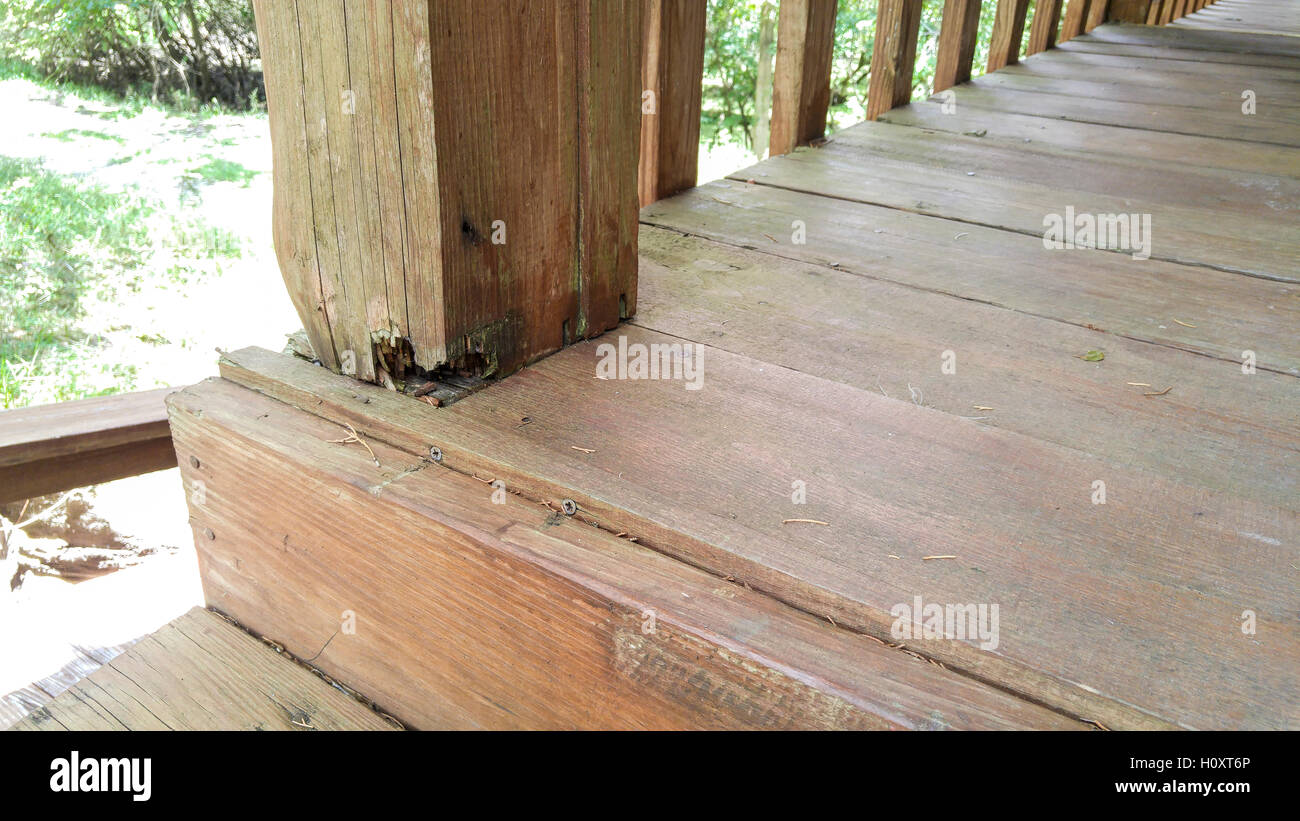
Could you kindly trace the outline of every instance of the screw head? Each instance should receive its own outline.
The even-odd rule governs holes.
[[[430,456],[434,462],[441,462],[443,458],[442,450],[436,446],[431,446],[429,450]]]
[[[577,511],[578,507],[575,501],[566,498],[561,501],[561,507],[564,514],[570,516],[574,515]]]
[[[215,540],[215,534],[213,530],[205,527],[202,532],[205,537],[209,540]]]
[[[200,468],[200,460],[196,456],[192,455],[189,458],[189,462],[193,468]]]

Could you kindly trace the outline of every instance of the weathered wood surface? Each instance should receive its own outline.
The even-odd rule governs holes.
[[[1279,35],[1295,38],[1300,37],[1300,11],[1295,4],[1281,0],[1266,3],[1261,0],[1221,0],[1212,5],[1173,23],[1180,28],[1203,30],[1221,30],[1264,35]]]
[[[567,3],[537,0],[525,4],[370,0],[333,0],[323,3],[258,1],[256,9],[267,84],[275,169],[274,228],[283,276],[317,354],[328,367],[368,381],[399,381],[406,367],[456,367],[482,375],[506,373],[569,342],[615,326],[635,300],[636,169],[639,133],[640,6],[631,0]]]
[[[416,728],[1084,728],[1081,724],[782,604],[735,580],[713,575],[520,497],[510,476],[497,504],[488,473],[472,477],[430,462],[425,435],[401,450],[364,435],[371,449],[335,443],[343,417],[329,421],[224,381],[211,380],[174,396],[172,419],[179,454],[199,454],[202,468],[186,467],[186,480],[205,483],[205,501],[193,507],[200,554],[208,600],[255,631],[266,633]],[[376,408],[427,406],[305,366],[331,403],[342,393],[370,400]],[[355,614],[355,633],[339,632],[344,608]]]
[[[872,66],[868,95],[867,116],[869,120],[877,118],[881,113],[908,102],[912,93],[912,82],[921,14],[921,0],[881,0],[876,22],[877,28],[873,47]],[[953,68],[960,74],[961,68]]]
[[[1018,62],[1028,6],[1028,0],[998,0],[989,49],[989,55],[986,71],[992,72],[1006,65]],[[1093,0],[1095,5],[1100,0]]]
[[[640,205],[645,205],[695,185],[697,181],[702,87],[707,11],[706,3],[697,0],[645,0],[641,6],[642,46],[640,162],[638,180]]]
[[[1020,232],[1042,242],[1045,214],[1063,214],[1068,205],[1077,213],[1151,215],[1151,259],[1189,263],[1288,282],[1300,282],[1300,231],[1293,230],[1300,213],[1300,182],[1255,175],[1240,177],[1219,173],[1165,171],[1155,181],[1132,172],[1152,169],[1127,160],[1099,170],[1087,160],[1038,155],[1031,150],[990,146],[979,137],[919,134],[913,129],[890,124],[866,123],[843,132],[819,153],[801,152],[763,166],[736,171],[733,180],[754,180],[763,185],[871,204]],[[838,204],[830,207],[858,224],[875,220],[874,212],[857,211]],[[874,172],[866,184],[852,172],[868,163]],[[792,255],[818,252],[817,244],[790,249]],[[1009,240],[1011,246],[1031,248],[1032,241]],[[670,213],[681,206],[667,205],[650,213]],[[895,222],[899,215],[881,215],[880,219]],[[750,196],[781,196],[764,190]],[[822,231],[839,231],[835,226],[821,226]],[[950,223],[954,234],[966,229]],[[1213,273],[1206,272],[1207,281],[1217,281]],[[1285,288],[1270,291],[1284,297]],[[1053,169],[1062,176],[1052,182]]]
[[[145,637],[15,725],[14,730],[384,730],[395,726],[360,702],[210,611],[197,608],[149,636]]]
[[[770,153],[774,156],[792,151],[796,146],[806,144],[824,136],[831,93],[830,80],[837,0],[782,0],[779,7],[777,50],[773,80]],[[910,67],[907,72],[910,81]]]
[[[945,0],[937,46],[933,90],[937,93],[970,79],[973,61],[978,35],[981,0]]]
[[[172,399],[182,468],[208,485],[207,501],[193,508],[210,596],[310,656],[336,631],[341,601],[360,598],[390,643],[335,638],[319,661],[384,705],[403,696],[395,681],[420,681],[425,702],[402,702],[417,726],[891,726],[974,726],[970,705],[989,698],[975,682],[1027,700],[981,707],[998,727],[1040,721],[1023,704],[1112,728],[1300,728],[1300,628],[1295,625],[1300,373],[1295,245],[1297,147],[1258,141],[1258,128],[1282,131],[1286,110],[1267,120],[1207,116],[1213,105],[1189,105],[1197,83],[1217,102],[1227,82],[1251,75],[1280,98],[1300,79],[1281,54],[1251,54],[1266,64],[1235,66],[1218,58],[1246,45],[1165,40],[1156,58],[1054,48],[1008,73],[1088,84],[1061,94],[1096,122],[1065,121],[1050,92],[958,86],[953,114],[934,102],[908,105],[830,140],[644,209],[639,313],[615,334],[568,348],[448,408],[434,408],[295,360],[250,349],[225,356],[222,382],[209,382]],[[956,638],[907,641],[907,649],[941,664],[901,689],[889,668],[894,608],[919,594],[928,602],[1000,604],[1001,639],[995,648]],[[1102,250],[1055,251],[1043,246],[1042,217],[1066,207],[1148,212],[1154,217],[1153,260]],[[601,343],[699,345],[703,381],[600,379]],[[657,613],[670,638],[624,652],[644,610]],[[1133,101],[1092,99],[1126,72],[1142,75]],[[1167,81],[1179,104],[1139,96]],[[375,452],[339,442],[350,424]],[[512,491],[505,505],[491,505],[492,479]],[[212,454],[186,469],[188,448]],[[284,627],[286,610],[311,614]]]
[[[175,456],[171,448],[164,401],[171,388],[87,399],[0,412],[0,504],[160,470],[175,466]]]

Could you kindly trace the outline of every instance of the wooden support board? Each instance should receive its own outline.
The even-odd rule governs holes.
[[[292,660],[210,611],[198,607],[149,636],[145,637],[15,725],[12,730],[96,731],[116,730],[392,730],[396,725]]]
[[[166,421],[165,398],[172,388],[144,392],[88,399],[0,412],[0,504],[174,467],[175,458]]]

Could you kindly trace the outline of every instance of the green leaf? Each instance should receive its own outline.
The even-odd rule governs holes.
[[[1093,349],[1087,352],[1080,357],[1085,361],[1094,362],[1102,361],[1105,357],[1104,353],[1102,351]]]

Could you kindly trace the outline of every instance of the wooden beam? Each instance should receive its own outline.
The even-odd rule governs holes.
[[[702,80],[707,13],[705,0],[645,0],[641,8],[642,36],[640,164],[639,169],[639,202],[643,206],[693,186],[697,183]]]
[[[872,121],[881,114],[897,106],[907,104],[911,99],[913,73],[922,6],[921,0],[879,0],[868,94],[867,118]]]
[[[987,71],[992,72],[1007,65],[1018,62],[1028,4],[1028,0],[998,0],[990,42]]]
[[[778,21],[778,35],[773,88],[770,152],[772,156],[789,153],[796,147],[824,136],[830,99],[830,78],[837,0],[781,0]]]
[[[169,431],[164,400],[174,389],[165,389],[72,401],[0,412],[0,503],[25,499],[175,467],[176,458]]]
[[[1058,38],[1058,43],[1063,43],[1083,33],[1083,29],[1088,12],[1090,0],[1067,0],[1065,11]]]
[[[934,88],[935,93],[970,80],[972,64],[978,38],[981,0],[945,0],[937,49]]]
[[[1030,28],[1030,35],[1026,50],[1026,55],[1033,55],[1049,49],[1055,46],[1060,19],[1062,0],[1037,0]]]
[[[634,303],[640,4],[635,0],[483,0],[409,0],[325,0],[321,2],[257,0],[255,4],[268,96],[276,190],[273,221],[282,274],[318,358],[333,371],[392,386],[411,368],[464,370],[480,376],[504,375],[576,339],[597,334],[617,323]]]

